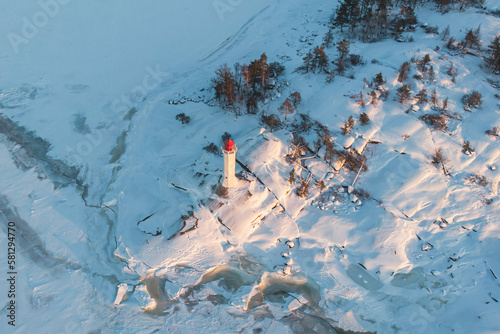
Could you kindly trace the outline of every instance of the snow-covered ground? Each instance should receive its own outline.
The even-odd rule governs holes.
[[[500,195],[500,140],[484,132],[500,124],[499,91],[490,84],[500,78],[483,70],[479,56],[447,51],[440,35],[426,33],[421,27],[402,35],[415,41],[402,43],[389,39],[374,43],[351,42],[351,52],[362,56],[366,63],[326,84],[325,74],[297,73],[305,53],[321,43],[336,1],[122,1],[38,1],[2,3],[0,53],[0,218],[2,229],[0,248],[7,255],[7,221],[16,222],[17,270],[16,327],[7,325],[7,256],[1,256],[0,332],[33,333],[234,333],[319,333],[351,331],[387,333],[489,333],[500,332]],[[304,163],[314,180],[325,179],[326,189],[321,192],[313,185],[306,199],[298,197],[288,179],[292,166],[286,161],[291,133],[288,127],[272,132],[264,127],[256,114],[238,116],[214,106],[210,80],[221,64],[250,63],[264,53],[287,68],[274,97],[260,108],[274,114],[289,94],[299,90],[303,99],[288,125],[302,113],[327,126],[338,148],[351,145],[366,155],[368,171],[360,173],[353,188],[356,172],[332,169],[318,156]],[[394,102],[399,65],[429,53],[437,80],[424,86],[437,91],[440,100],[449,97],[450,119],[446,133],[432,129],[419,118],[432,111],[429,103],[405,114],[409,106]],[[449,24],[451,36],[461,41],[467,30],[481,25],[481,38],[486,46],[500,31],[500,18],[477,8],[442,14],[425,7],[416,10],[420,22],[443,29]],[[202,149],[213,142],[220,147],[223,132],[229,132],[238,146],[238,187],[224,196],[217,195],[223,168],[222,157]],[[362,78],[370,80],[380,71],[386,79],[389,99],[363,108],[350,97],[362,91],[368,97]],[[342,136],[340,128],[351,114],[356,118],[365,111],[372,121],[366,126],[355,125],[350,135]],[[460,98],[475,89],[483,94],[483,107],[465,112]],[[449,176],[430,162],[430,157],[439,146],[446,157]],[[475,172],[489,179],[485,187],[464,180]],[[462,143],[468,139],[476,151],[470,155],[462,154]],[[459,72],[454,83],[446,72],[452,62]],[[188,125],[174,119],[180,112],[192,117]],[[312,130],[302,134],[311,144],[317,137]],[[326,50],[331,61],[338,55],[335,46]],[[415,94],[425,82],[412,80]],[[487,9],[498,9],[498,4],[487,0]],[[335,42],[345,37],[335,30]],[[308,173],[295,166],[298,176]]]

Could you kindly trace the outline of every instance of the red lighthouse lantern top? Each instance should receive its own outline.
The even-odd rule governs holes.
[[[228,152],[233,150],[235,145],[234,141],[233,141],[230,139],[229,139],[224,143],[224,147],[227,152],[228,150]]]

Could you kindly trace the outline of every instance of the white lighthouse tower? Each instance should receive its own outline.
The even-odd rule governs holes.
[[[224,146],[222,148],[224,159],[224,175],[223,186],[227,188],[235,188],[237,181],[235,175],[236,153],[238,149],[233,140],[229,139],[224,143]]]

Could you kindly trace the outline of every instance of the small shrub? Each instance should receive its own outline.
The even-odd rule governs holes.
[[[280,125],[280,123],[278,119],[272,114],[273,115],[265,116],[267,115],[262,115],[261,119],[262,123],[266,125],[270,128],[271,132]]]
[[[447,96],[442,102],[442,108],[440,109],[445,110],[447,110],[448,106],[448,100],[449,100]]]
[[[380,72],[373,78],[373,82],[375,85],[377,89],[381,86],[386,83],[386,81],[383,76],[381,72]]]
[[[430,157],[432,158],[431,162],[435,165],[439,165],[444,164],[447,160],[439,148],[436,148],[434,154]]]
[[[425,28],[425,32],[429,34],[439,34],[439,27],[437,26],[431,27],[433,26],[429,26]]]
[[[453,77],[457,76],[458,72],[458,69],[455,67],[454,66],[452,62],[449,68],[448,67],[447,73],[448,75]]]
[[[433,127],[432,128],[436,130],[443,131],[443,132],[447,130],[447,126],[448,118],[445,116],[441,114],[427,114],[422,116],[419,118],[429,125]]]
[[[462,97],[462,101],[464,105],[468,108],[477,108],[481,106],[482,104],[482,94],[475,90],[473,90],[470,94],[466,94]]]
[[[350,54],[349,57],[350,63],[354,66],[362,65],[364,64],[363,60],[361,56],[356,54]]]
[[[219,150],[217,146],[213,142],[208,145],[202,148],[206,151],[206,152],[211,153],[215,155],[219,155]]]
[[[385,91],[381,91],[379,98],[384,101],[386,101],[389,95],[389,91],[387,90]]]
[[[222,141],[225,142],[230,139],[231,139],[232,135],[227,132],[225,132],[222,136]]]
[[[296,195],[302,198],[303,198],[307,197],[309,194],[309,181],[305,179],[302,179],[299,186],[296,190]]]
[[[326,188],[326,184],[325,184],[324,180],[318,180],[315,184],[317,188],[318,188],[320,192],[324,190]]]
[[[371,104],[375,106],[378,104],[379,97],[376,91],[374,90],[372,90],[369,94],[370,98],[371,96],[370,103]]]
[[[186,113],[179,113],[181,114],[177,114],[175,118],[176,120],[181,121],[182,124],[188,124],[190,121],[190,117],[186,115],[184,114]]]
[[[292,169],[289,174],[289,178],[288,181],[290,184],[290,185],[294,183],[295,181],[295,169]]]
[[[304,114],[299,114],[300,118],[300,120],[297,119],[292,125],[293,129],[294,129],[293,132],[301,133],[304,132],[308,133],[312,127],[313,123],[308,115]]]
[[[489,130],[488,129],[485,133],[488,135],[495,136],[493,137],[498,137],[500,136],[500,132],[498,128],[497,127],[493,127],[493,129]]]
[[[295,132],[295,137],[294,135],[292,142],[291,140],[289,152],[286,157],[288,162],[291,163],[296,163],[298,158],[306,154],[309,148],[308,144],[303,137],[298,135]]]
[[[345,160],[344,167],[351,171],[356,171],[356,172],[360,170],[365,171],[369,168],[365,165],[366,160],[366,156],[357,154],[356,152],[352,151],[346,151],[346,154],[342,156],[346,159]]]
[[[216,190],[216,194],[222,198],[226,198],[227,200],[228,196],[228,189],[226,187],[222,186],[221,186]]]
[[[369,114],[363,113],[360,115],[359,122],[360,120],[361,125],[365,125],[369,124],[370,120],[369,116],[367,115]]]
[[[305,155],[307,152],[309,148],[309,143],[301,136],[295,136],[292,142],[292,143],[297,150],[299,155]]]
[[[269,75],[272,77],[276,78],[280,76],[284,73],[285,69],[285,67],[281,64],[277,62],[273,62],[269,64]]]
[[[353,192],[359,199],[369,199],[371,198],[371,194],[365,190],[363,189],[354,189]]]
[[[463,145],[462,146],[462,152],[465,154],[473,154],[471,153],[476,151],[475,150],[471,145],[469,141],[464,141]]]
[[[484,187],[487,186],[488,182],[487,178],[485,176],[481,176],[481,175],[477,173],[475,174],[471,174],[466,178],[464,179],[466,180],[470,183],[472,184],[476,184],[480,185]]]

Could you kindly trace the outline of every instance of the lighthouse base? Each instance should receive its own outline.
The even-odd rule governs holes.
[[[229,178],[225,177],[222,185],[227,188],[235,188],[237,184],[237,180],[236,177]]]
[[[236,157],[237,148],[238,147],[234,146],[232,151],[227,151],[223,148],[222,150],[224,158],[224,175],[223,186],[227,188],[234,188],[237,184],[237,180],[235,175]]]

